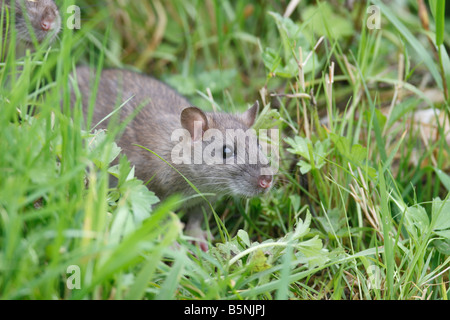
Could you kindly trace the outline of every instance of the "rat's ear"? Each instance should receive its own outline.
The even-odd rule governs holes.
[[[252,107],[243,113],[241,117],[243,121],[249,128],[252,127],[255,121],[259,108],[259,104],[257,100]]]
[[[184,109],[181,113],[180,121],[182,126],[187,130],[188,130],[190,134],[193,141],[201,140],[203,134],[208,128],[208,121],[206,116],[203,111],[196,107],[189,107]]]

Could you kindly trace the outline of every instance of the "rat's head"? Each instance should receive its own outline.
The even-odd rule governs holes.
[[[258,110],[258,102],[253,107],[240,115],[234,115],[222,113],[206,113],[195,107],[190,107],[183,110],[181,114],[181,124],[185,132],[185,139],[181,143],[187,149],[183,149],[188,155],[180,168],[190,181],[202,192],[211,192],[220,195],[237,195],[251,197],[267,191],[272,187],[273,173],[269,166],[269,162],[260,145],[255,130],[250,129],[254,123]],[[179,151],[174,148],[175,154],[179,155]]]
[[[33,42],[30,32],[32,31],[37,40],[40,43],[46,39],[50,42],[54,41],[61,28],[61,18],[57,7],[53,0],[15,0],[15,22],[17,33],[17,39],[28,44],[32,44]],[[12,0],[4,1],[9,8]]]

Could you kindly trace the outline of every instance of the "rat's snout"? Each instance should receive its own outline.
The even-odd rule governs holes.
[[[258,183],[259,187],[263,188],[264,189],[269,189],[271,186],[273,179],[271,175],[260,175],[258,179]]]
[[[40,23],[41,29],[46,32],[54,29],[56,26],[58,22],[56,21],[59,14],[50,8],[48,6],[44,11],[41,16]]]
[[[48,31],[52,29],[52,27],[54,19],[53,19],[45,18],[47,19],[42,19],[41,22],[41,27],[43,31]]]

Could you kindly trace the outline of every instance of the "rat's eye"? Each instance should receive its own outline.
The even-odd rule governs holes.
[[[223,148],[223,159],[228,158],[234,154],[234,153],[231,147],[224,145]]]

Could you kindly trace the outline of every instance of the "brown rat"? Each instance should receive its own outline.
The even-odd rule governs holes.
[[[143,103],[147,103],[140,112],[127,126],[118,143],[135,169],[135,176],[145,182],[150,181],[148,186],[161,200],[176,192],[190,199],[182,205],[187,211],[188,221],[186,228],[187,234],[200,239],[200,245],[203,250],[207,250],[206,235],[201,228],[203,209],[208,209],[207,202],[200,197],[189,197],[197,194],[180,174],[181,173],[203,193],[214,193],[218,196],[228,195],[255,196],[270,189],[273,176],[260,170],[268,163],[266,156],[257,147],[258,162],[250,162],[238,157],[236,141],[242,137],[243,133],[253,125],[258,109],[257,104],[239,116],[225,113],[210,113],[191,106],[188,100],[180,95],[173,89],[159,81],[145,75],[125,70],[108,69],[102,71],[94,108],[93,123],[95,125],[111,113],[124,102],[130,99],[120,110],[120,120],[124,119]],[[86,67],[78,67],[76,71],[78,87],[82,95],[84,113],[87,114],[87,108],[93,86],[94,72]],[[219,162],[206,164],[207,160],[196,161],[195,156],[204,155],[207,146],[206,137],[211,132],[218,134],[211,141],[217,142],[218,148],[212,153]],[[249,141],[257,135],[251,134],[243,139],[245,151],[250,151]],[[177,157],[183,147],[191,148],[182,156],[187,156],[187,161],[182,161]],[[158,157],[135,144],[148,148],[170,163],[179,173]],[[98,127],[107,129],[108,121],[104,121]],[[234,132],[238,134],[238,139],[228,139]],[[178,132],[184,132],[185,136],[174,134]],[[220,135],[225,138],[220,142]],[[212,202],[216,197],[209,198]]]
[[[58,8],[53,0],[1,0],[1,8],[3,8],[3,34],[5,37],[6,23],[6,9],[7,7],[11,15],[15,11],[15,28],[17,32],[17,41],[23,43],[27,46],[31,46],[33,42],[33,38],[30,33],[30,27],[37,41],[40,43],[47,39],[49,40],[49,43],[53,42],[56,38],[61,28],[61,20]],[[14,3],[14,7],[10,6]]]

